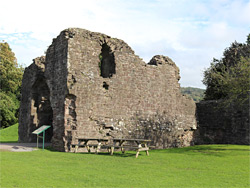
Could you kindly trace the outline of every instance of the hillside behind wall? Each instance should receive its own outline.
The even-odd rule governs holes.
[[[250,134],[249,129],[250,125],[249,120],[250,116],[249,109],[249,103],[244,105],[243,107],[238,107],[232,104],[231,106],[226,108],[222,106],[221,101],[216,101],[213,100],[209,101],[204,101],[197,104],[197,114],[198,128],[195,134],[196,136],[196,144],[237,144],[250,145]]]
[[[52,121],[53,126],[52,145],[55,149],[62,151],[69,151],[71,142],[76,142],[76,137],[104,137],[108,138],[119,137],[146,137],[154,140],[151,144],[155,145],[159,148],[189,146],[193,142],[193,132],[196,128],[195,109],[195,103],[180,93],[179,78],[179,69],[171,59],[165,56],[155,55],[148,64],[142,61],[124,41],[99,33],[92,32],[82,29],[72,28],[62,31],[47,50],[43,73],[43,86],[47,88],[46,97],[42,96],[36,97],[37,102],[32,107],[32,98],[30,93],[38,93],[34,90],[37,77],[37,73],[32,68],[33,64],[26,70],[23,83],[21,109],[21,116],[24,115],[20,121],[19,136],[21,140],[29,140],[30,132],[24,130],[30,130],[40,126],[42,121],[29,119],[36,117],[36,114],[29,113],[32,111],[41,117],[45,114],[53,114]],[[141,128],[149,119],[153,120],[153,117],[166,117],[169,126],[157,126],[150,130]],[[42,104],[50,104],[51,110]],[[148,134],[142,132],[143,130],[151,132]],[[29,78],[33,82],[28,82]],[[37,109],[37,105],[41,107]]]

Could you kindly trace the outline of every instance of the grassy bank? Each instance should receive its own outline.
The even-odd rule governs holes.
[[[0,142],[17,142],[18,140],[18,123],[16,124],[11,126],[4,129],[1,129],[0,132]]]
[[[124,155],[116,152],[113,157],[104,153],[98,154],[81,154],[57,152],[49,150],[44,151],[40,150],[31,152],[1,152],[1,187],[98,187],[250,187],[249,178],[249,146],[223,145],[205,145],[185,148],[179,148],[163,150],[154,150],[150,151],[150,156],[147,156],[142,152],[137,160],[135,157],[135,152],[128,152]]]

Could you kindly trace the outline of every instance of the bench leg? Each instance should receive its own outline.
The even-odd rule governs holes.
[[[110,154],[113,155],[114,151],[114,147],[111,147],[111,151]]]
[[[86,147],[88,152],[90,153],[91,151],[89,146],[87,145]]]
[[[138,158],[139,153],[139,149],[138,151],[137,149],[136,158]]]
[[[99,151],[100,152],[101,147],[101,143],[98,143],[98,146],[96,148],[96,153],[97,155]]]
[[[78,144],[77,146],[76,144],[74,153],[77,153],[78,148]]]
[[[147,148],[146,153],[148,157],[149,155],[148,149],[149,149],[147,146],[147,144],[145,144],[145,148]]]

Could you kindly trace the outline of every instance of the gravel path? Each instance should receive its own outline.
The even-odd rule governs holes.
[[[15,152],[27,152],[37,150],[36,145],[37,147],[37,143],[0,143],[0,151],[4,151],[5,150]],[[45,143],[45,147],[50,146],[50,143]],[[42,143],[39,143],[39,148],[42,148]]]

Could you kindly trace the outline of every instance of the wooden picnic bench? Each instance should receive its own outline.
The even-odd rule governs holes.
[[[119,138],[109,139],[111,140],[104,138],[77,138],[77,144],[71,144],[71,147],[74,148],[74,152],[76,153],[79,147],[85,147],[89,153],[90,151],[91,153],[91,148],[95,149],[95,153],[97,154],[102,149],[107,149],[112,156],[115,150],[116,149],[121,149],[122,153],[125,153],[125,150],[136,150],[136,159],[139,155],[140,150],[141,151],[145,151],[148,156],[149,154],[149,147],[146,145],[152,140],[140,139],[131,139]],[[98,144],[93,144],[93,141],[94,142]],[[88,143],[91,141],[92,143]],[[109,141],[109,145],[108,143]]]
[[[89,151],[87,152],[91,152],[90,148],[94,148],[96,153],[98,153],[100,150],[102,145],[104,145],[107,141],[108,143],[109,139],[103,138],[77,138],[77,144],[71,144],[71,147],[76,149],[73,151],[76,153],[78,149],[78,148],[83,147],[84,149],[84,147]],[[93,144],[93,142],[95,142],[98,144]],[[92,143],[88,143],[91,141],[92,141]]]
[[[138,156],[140,151],[145,151],[148,156],[149,156],[149,147],[147,146],[150,141],[151,143],[151,140],[141,139],[132,139],[118,138],[114,138],[113,141],[113,148],[111,148],[111,155],[113,155],[114,149],[117,148],[121,148],[122,153],[126,153],[125,152],[126,149],[131,150],[136,150],[136,159]]]

